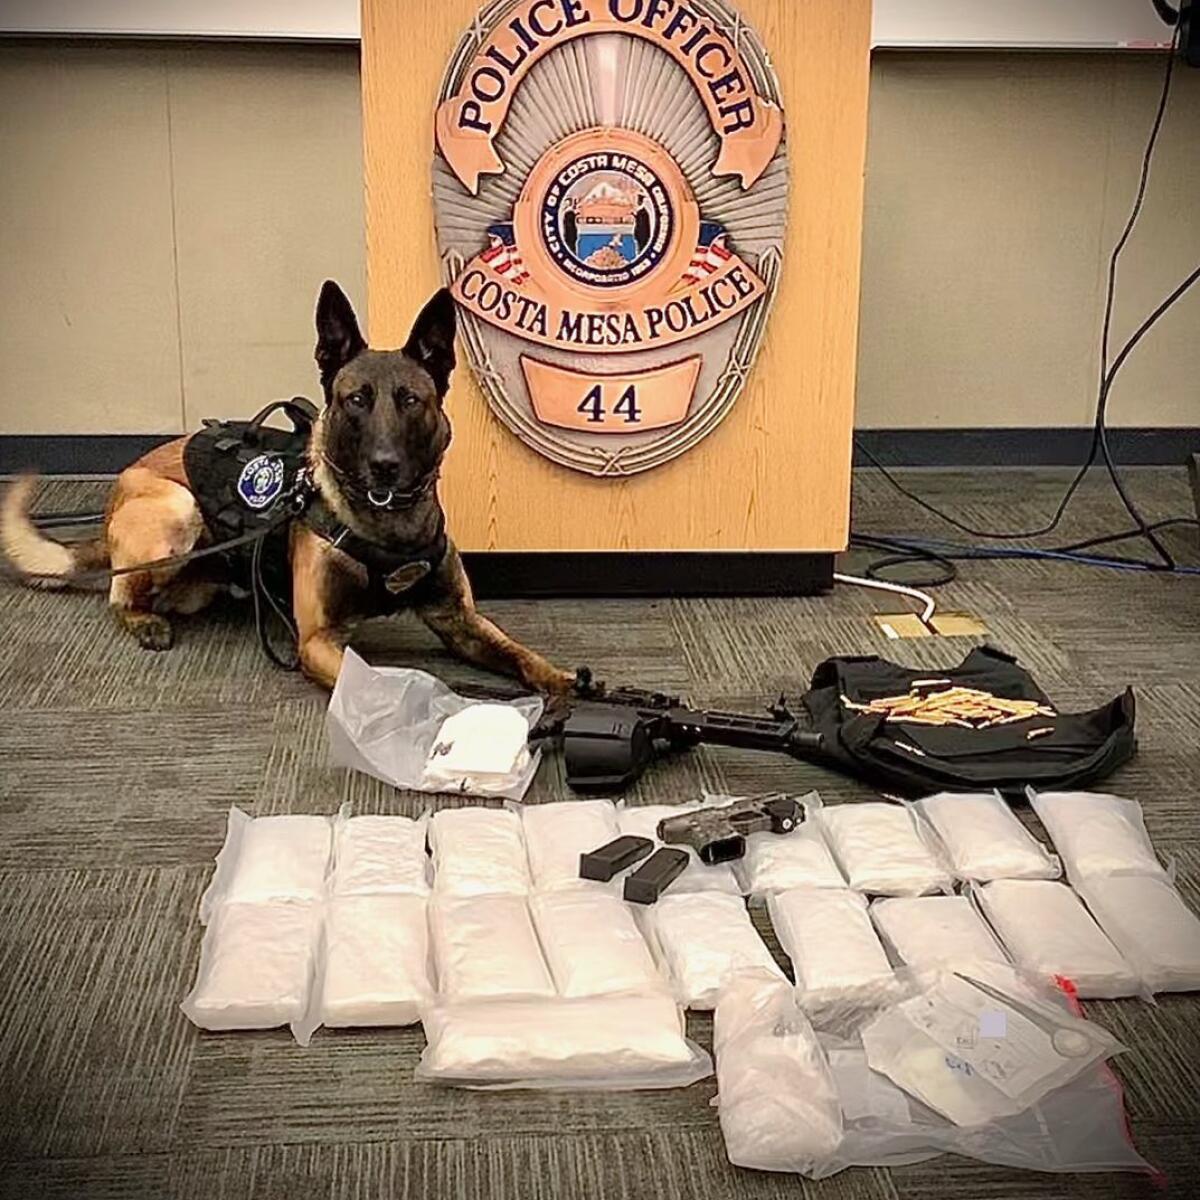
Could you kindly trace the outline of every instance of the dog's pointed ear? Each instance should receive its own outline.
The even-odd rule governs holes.
[[[322,287],[316,309],[316,321],[317,339],[315,355],[327,403],[330,399],[333,380],[342,367],[366,348],[366,343],[361,334],[352,306],[341,288],[333,280],[326,280]]]
[[[448,389],[450,376],[455,364],[454,342],[456,327],[456,313],[454,300],[449,290],[442,288],[428,301],[416,319],[404,349],[405,354],[422,365],[434,380],[439,398],[443,398]]]

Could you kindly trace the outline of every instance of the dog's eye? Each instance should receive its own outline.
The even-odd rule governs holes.
[[[398,390],[395,394],[395,401],[398,407],[403,408],[412,406],[417,403],[418,399],[413,393],[403,390]]]
[[[361,391],[357,391],[347,396],[345,402],[348,407],[361,410],[367,408],[369,404],[369,400],[365,393]]]

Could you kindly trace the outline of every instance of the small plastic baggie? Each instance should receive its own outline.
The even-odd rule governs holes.
[[[781,971],[755,928],[742,898],[711,891],[679,895],[665,895],[640,915],[650,941],[670,975],[677,997],[688,1009],[713,1009],[720,990],[732,975],[752,968],[783,978]]]
[[[427,672],[406,668],[370,666],[349,648],[345,653],[326,716],[330,764],[357,769],[394,786],[421,791],[447,792],[521,800],[535,773],[541,756],[524,748],[520,726],[524,722],[524,742],[545,707],[541,697],[520,697],[502,705],[463,698]]]
[[[911,968],[925,970],[941,967],[956,969],[980,961],[1005,963],[1007,959],[1002,948],[969,898],[963,896],[888,897],[871,903],[869,913],[885,945],[890,948],[898,960]]]
[[[997,791],[982,793],[941,793],[916,801],[914,805],[920,815],[933,828],[946,852],[946,857],[955,875],[963,881],[984,882],[1004,878],[1027,879],[1053,879],[1061,875],[1061,863],[1032,836]]]
[[[1188,907],[1176,889],[1156,876],[1092,876],[1076,888],[1103,931],[1141,979],[1146,989],[1152,993],[1200,990],[1200,919]]]
[[[798,1007],[793,989],[774,974],[748,971],[733,977],[721,991],[715,1011],[713,1044],[719,1094],[714,1099],[729,1160],[735,1165],[758,1170],[806,1173],[833,1153],[842,1138],[842,1116],[836,1088],[826,1057],[806,1016]]]
[[[861,895],[846,889],[800,888],[773,895],[768,900],[768,911],[781,947],[791,960],[800,1004],[818,1024],[881,1003],[893,994],[893,970],[868,916],[867,903]]]
[[[200,923],[207,924],[214,911],[225,902],[245,904],[279,901],[313,902],[323,898],[331,850],[331,823],[328,817],[303,815],[278,815],[252,818],[234,805],[228,813],[225,842],[217,856],[214,874],[200,900]]]
[[[414,820],[404,816],[378,815],[350,816],[348,806],[344,806],[334,822],[334,866],[330,882],[330,892],[336,896],[375,894],[400,894],[423,895],[428,894],[430,866],[426,851],[427,819]]]
[[[1034,976],[1070,980],[1081,998],[1117,998],[1141,993],[1144,989],[1138,975],[1088,913],[1076,893],[1066,884],[1050,881],[1020,880],[997,880],[973,890],[986,916],[1015,963]]]
[[[605,800],[569,800],[535,805],[523,805],[520,814],[533,888],[540,891],[567,889],[606,890],[617,885],[580,880],[580,856],[603,846],[618,836],[616,809],[612,802]]]
[[[450,1001],[522,997],[551,997],[557,993],[544,960],[525,897],[500,894],[470,897],[434,897],[429,905],[429,926],[440,996]]]
[[[664,989],[665,983],[627,904],[617,896],[602,892],[580,890],[537,893],[530,897],[530,906],[538,936],[559,995],[571,998],[627,992],[647,992]]]
[[[670,894],[675,895],[690,892],[721,892],[731,895],[740,895],[741,888],[730,864],[708,865],[702,862],[695,850],[690,847],[676,847],[687,850],[689,862],[683,871],[670,885]],[[679,805],[621,805],[617,810],[619,834],[645,837],[654,842],[656,849],[662,844],[657,835],[658,824],[663,820],[697,808],[698,804]]]
[[[938,859],[932,847],[921,837],[912,815],[906,805],[886,802],[861,802],[824,806],[815,810],[813,819],[819,822],[850,887],[856,891],[879,895],[917,895],[951,891],[953,882],[948,870]]]
[[[1135,801],[1108,794],[1084,792],[1037,792],[1027,789],[1030,804],[1051,838],[1063,862],[1069,880],[1074,884],[1094,875],[1143,875],[1167,879],[1168,873],[1159,862],[1146,830],[1141,806]]]
[[[423,1018],[427,1043],[416,1071],[417,1079],[469,1087],[627,1090],[684,1087],[712,1073],[711,1057],[685,1037],[683,1017],[670,995],[662,992],[646,995],[618,995],[586,998],[437,1004]]]
[[[204,934],[195,985],[180,1007],[194,1024],[208,1030],[267,1029],[289,1024],[298,1032],[308,1014],[321,925],[321,906],[310,902],[276,901],[261,903],[226,902],[215,908]]]
[[[434,890],[438,895],[477,896],[497,893],[523,895],[529,893],[531,881],[521,822],[516,813],[504,808],[466,807],[438,810],[429,821],[429,837],[434,867]]]

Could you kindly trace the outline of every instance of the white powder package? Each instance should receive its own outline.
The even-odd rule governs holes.
[[[682,1015],[669,995],[662,992],[643,996],[606,996],[594,998],[443,1004],[431,1008],[423,1017],[427,1046],[415,1073],[418,1079],[461,1086],[622,1090],[684,1087],[712,1073],[710,1056],[685,1037]]]
[[[714,1049],[718,1087],[715,1103],[728,1157],[732,1164],[751,1169],[808,1174],[835,1151],[842,1138],[842,1115],[837,1090],[830,1067],[807,1018],[797,1005],[794,989],[774,975],[747,972],[734,977],[720,993],[714,1018]]]
[[[1200,920],[1188,907],[1174,887],[1156,876],[1090,876],[1077,890],[1104,932],[1141,978],[1150,992],[1200,991]]]
[[[686,851],[690,857],[686,869],[670,884],[670,894],[709,891],[740,895],[741,887],[730,864],[707,865],[701,861],[697,853],[691,847],[675,847]],[[618,834],[645,837],[654,842],[656,850],[661,844],[657,836],[657,827],[661,820],[701,807],[697,804],[657,805],[622,806],[617,809]]]
[[[326,906],[323,973],[318,1010],[319,1022],[329,1027],[402,1026],[418,1022],[420,1010],[432,999],[429,941],[427,931],[426,899],[419,895],[389,893],[333,897]]]
[[[1065,884],[1052,881],[1026,880],[997,880],[973,890],[987,919],[999,936],[1015,964],[1036,976],[1062,977],[1072,982],[1081,998],[1114,998],[1138,994],[1143,988],[1137,974],[1088,913],[1078,896]]]
[[[1167,878],[1167,873],[1159,862],[1146,831],[1141,808],[1137,802],[1112,795],[1086,792],[1037,792],[1027,789],[1030,804],[1050,836],[1064,863],[1068,879],[1074,884],[1093,875],[1141,875]]]
[[[469,897],[434,897],[429,904],[429,928],[440,995],[447,1001],[525,997],[552,997],[557,993],[543,956],[525,897],[499,894]]]
[[[736,866],[744,891],[749,895],[762,896],[799,887],[845,888],[846,882],[827,845],[819,822],[811,818],[821,808],[819,796],[814,792],[802,798],[806,818],[791,833],[778,835],[768,832],[753,833],[747,836],[745,856]]]
[[[534,893],[529,903],[538,936],[559,995],[572,998],[618,993],[662,991],[666,984],[627,904],[613,893],[580,890]]]
[[[520,817],[505,808],[465,807],[438,810],[429,821],[429,837],[434,866],[434,889],[439,895],[476,896],[496,893],[522,895],[530,891],[530,876]]]
[[[403,816],[373,815],[350,816],[348,806],[344,806],[334,822],[334,866],[330,882],[331,894],[338,896],[373,894],[401,894],[424,895],[428,893],[430,865],[426,851],[427,819],[413,820]]]
[[[525,775],[530,765],[530,755],[527,745],[530,727],[525,715],[515,707],[506,704],[470,702],[443,721],[433,741],[425,766],[424,781],[431,789],[481,794],[506,794],[514,782]]]
[[[911,813],[905,805],[885,802],[865,802],[816,807],[811,819],[820,823],[841,869],[852,890],[878,895],[918,895],[952,891],[952,879],[948,870],[921,836]]]
[[[196,984],[180,1007],[194,1024],[208,1030],[268,1029],[290,1023],[295,1028],[307,1018],[320,931],[320,905],[309,903],[278,901],[255,904],[228,902],[216,907],[204,935]]]
[[[884,898],[870,904],[869,913],[884,943],[902,964],[918,970],[940,968],[958,970],[979,962],[1005,963],[1007,959],[1003,950],[968,897],[938,896]]]
[[[914,807],[935,831],[946,853],[946,857],[957,878],[964,881],[987,882],[996,879],[1053,879],[1061,875],[1061,863],[1031,835],[997,791],[983,793],[941,793],[916,801]]]
[[[331,851],[331,821],[324,816],[283,815],[252,818],[234,805],[228,815],[225,841],[217,856],[214,874],[200,901],[200,921],[205,925],[219,905],[226,902],[245,904],[280,900],[310,902],[323,898]]]
[[[714,1008],[719,991],[731,975],[749,969],[760,969],[783,979],[782,973],[755,928],[741,897],[717,892],[699,892],[676,895],[668,893],[640,915],[651,942],[670,975],[676,995],[686,1007],[701,1010]]]
[[[618,836],[616,808],[610,800],[569,800],[535,805],[524,805],[519,811],[533,885],[535,890],[579,889],[595,890],[612,886],[581,880],[579,873],[581,855],[607,844]]]
[[[800,1004],[813,1019],[820,1021],[880,1003],[891,996],[895,978],[890,963],[869,918],[866,899],[851,890],[801,888],[768,897],[768,912],[781,946],[792,962]]]

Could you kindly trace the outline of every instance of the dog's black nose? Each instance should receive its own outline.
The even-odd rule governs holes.
[[[372,480],[377,484],[386,486],[395,483],[399,477],[400,463],[398,456],[390,454],[379,454],[370,456],[369,467]]]

